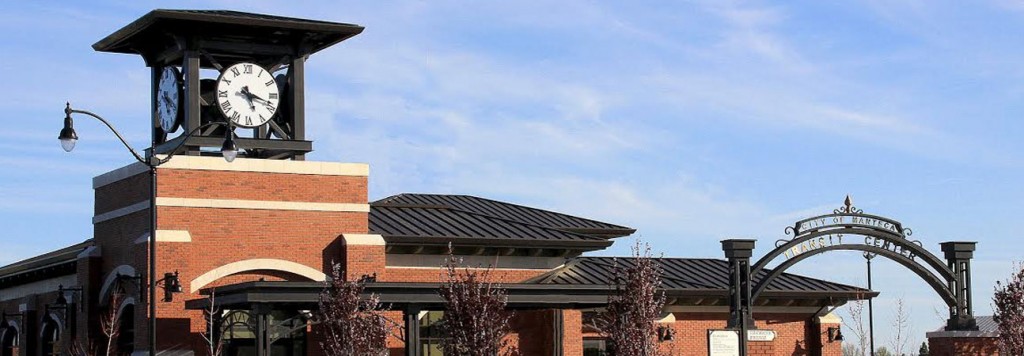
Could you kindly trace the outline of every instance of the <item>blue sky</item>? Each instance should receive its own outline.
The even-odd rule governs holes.
[[[221,8],[361,24],[368,29],[361,35],[312,57],[307,63],[307,117],[316,160],[370,163],[371,199],[407,191],[471,194],[581,215],[638,228],[637,236],[668,256],[721,257],[719,240],[732,237],[757,238],[763,254],[794,220],[832,211],[848,193],[864,211],[901,220],[925,246],[938,254],[938,242],[956,240],[979,241],[973,272],[976,314],[989,314],[993,281],[1006,278],[1024,250],[1019,240],[1024,156],[1019,138],[1024,131],[1024,2],[1017,0],[961,1],[652,1],[648,2],[302,2],[161,2],[167,8]],[[90,238],[92,202],[90,177],[130,162],[130,157],[99,124],[79,119],[79,147],[69,155],[56,142],[64,101],[110,118],[139,149],[147,145],[149,74],[139,57],[92,52],[90,45],[152,9],[147,2],[15,2],[0,13],[0,69],[6,79],[0,89],[0,149],[0,205],[4,226],[0,265]],[[923,281],[892,262],[876,262],[878,345],[885,345],[892,299],[903,296],[911,307],[913,331],[918,338],[938,326],[945,307]],[[797,272],[863,286],[863,260],[855,251],[818,256],[794,268]],[[628,254],[629,238],[615,245],[607,254]]]

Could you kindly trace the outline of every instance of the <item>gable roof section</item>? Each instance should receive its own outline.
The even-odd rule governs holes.
[[[636,231],[632,228],[545,210],[509,203],[467,195],[413,194],[406,193],[385,198],[372,203],[371,207],[426,208],[440,208],[467,213],[519,224],[523,224],[606,239],[630,235]]]
[[[662,258],[656,258],[662,270],[662,287],[669,291],[702,290],[727,290],[729,286],[729,266],[727,261],[718,259]],[[535,280],[536,283],[545,284],[578,285],[596,285],[609,284],[613,279],[613,271],[616,263],[625,266],[632,266],[636,258],[610,257],[583,257],[573,258],[566,265]],[[799,293],[832,293],[854,295],[860,294],[864,297],[872,296],[874,292],[861,288],[788,273],[783,273],[768,286],[765,292],[784,292],[788,294]],[[760,274],[752,278],[754,284],[762,277],[768,274],[771,270],[765,270]]]

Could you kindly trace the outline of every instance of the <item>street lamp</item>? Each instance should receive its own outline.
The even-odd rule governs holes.
[[[875,356],[873,313],[873,298],[868,298],[869,320],[869,337],[871,350],[868,354],[872,356]],[[870,292],[872,289],[872,274],[871,261],[876,255],[875,253],[867,252],[863,252],[862,256],[866,259],[867,267],[867,287]]]
[[[156,356],[156,276],[156,244],[157,214],[156,210],[157,182],[156,168],[169,161],[190,137],[204,128],[217,125],[226,126],[225,140],[222,146],[221,153],[226,161],[231,162],[237,157],[238,150],[233,137],[233,128],[229,123],[221,122],[212,122],[196,127],[186,134],[178,144],[163,159],[155,156],[156,140],[154,135],[150,148],[149,157],[143,158],[107,120],[89,111],[72,109],[68,102],[65,111],[64,126],[58,136],[61,146],[66,152],[72,152],[77,142],[78,136],[73,126],[72,114],[83,114],[94,118],[106,125],[129,151],[138,162],[145,164],[149,168],[151,188],[151,197],[150,201],[149,268],[148,278],[149,282],[149,316],[150,320],[149,331],[150,356]]]

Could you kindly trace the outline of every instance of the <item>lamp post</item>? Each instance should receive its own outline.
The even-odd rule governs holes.
[[[150,216],[148,279],[149,283],[149,346],[150,356],[156,356],[156,276],[156,244],[157,214],[156,210],[157,182],[156,168],[170,160],[187,139],[204,128],[216,125],[227,126],[225,137],[221,152],[226,161],[231,162],[237,157],[238,150],[235,144],[231,124],[223,122],[212,122],[197,127],[188,132],[174,149],[170,150],[167,156],[161,159],[155,156],[156,136],[152,139],[149,153],[145,158],[129,145],[122,135],[114,128],[112,124],[100,116],[88,111],[72,109],[68,102],[65,109],[64,126],[61,131],[58,138],[63,149],[67,152],[72,152],[77,142],[78,136],[73,126],[72,114],[82,114],[96,119],[104,124],[112,131],[138,162],[145,164],[149,168],[150,178],[151,197],[149,206]]]
[[[874,356],[875,354],[874,338],[873,317],[873,299],[868,297],[869,321],[869,344],[871,349],[869,355]],[[862,256],[866,259],[867,265],[867,287],[869,291],[872,289],[872,277],[871,260],[877,255],[869,252],[864,252]]]

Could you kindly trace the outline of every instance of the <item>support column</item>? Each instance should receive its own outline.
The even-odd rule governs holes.
[[[948,266],[955,276],[954,280],[950,282],[949,288],[953,292],[956,299],[956,306],[950,308],[949,312],[950,316],[946,327],[946,331],[959,330],[978,330],[973,314],[971,291],[971,282],[970,261],[973,257],[973,252],[976,247],[976,242],[945,242],[940,244],[941,249],[944,253]]]
[[[421,347],[419,321],[419,317],[420,309],[415,306],[408,306],[403,311],[405,342],[405,356],[421,356]]]
[[[269,326],[268,317],[270,313],[270,306],[266,305],[254,305],[250,312],[252,317],[256,317],[255,343],[256,341],[256,356],[268,356],[270,355],[268,342],[270,329]]]
[[[747,356],[747,329],[755,327],[752,317],[751,308],[750,259],[756,240],[748,239],[731,239],[721,241],[723,250],[730,266],[730,284],[729,288],[730,298],[730,311],[727,327],[739,330],[739,346],[740,356]]]
[[[564,319],[562,310],[556,309],[551,311],[553,316],[552,327],[553,332],[552,337],[552,356],[563,356],[564,352],[563,347]]]

